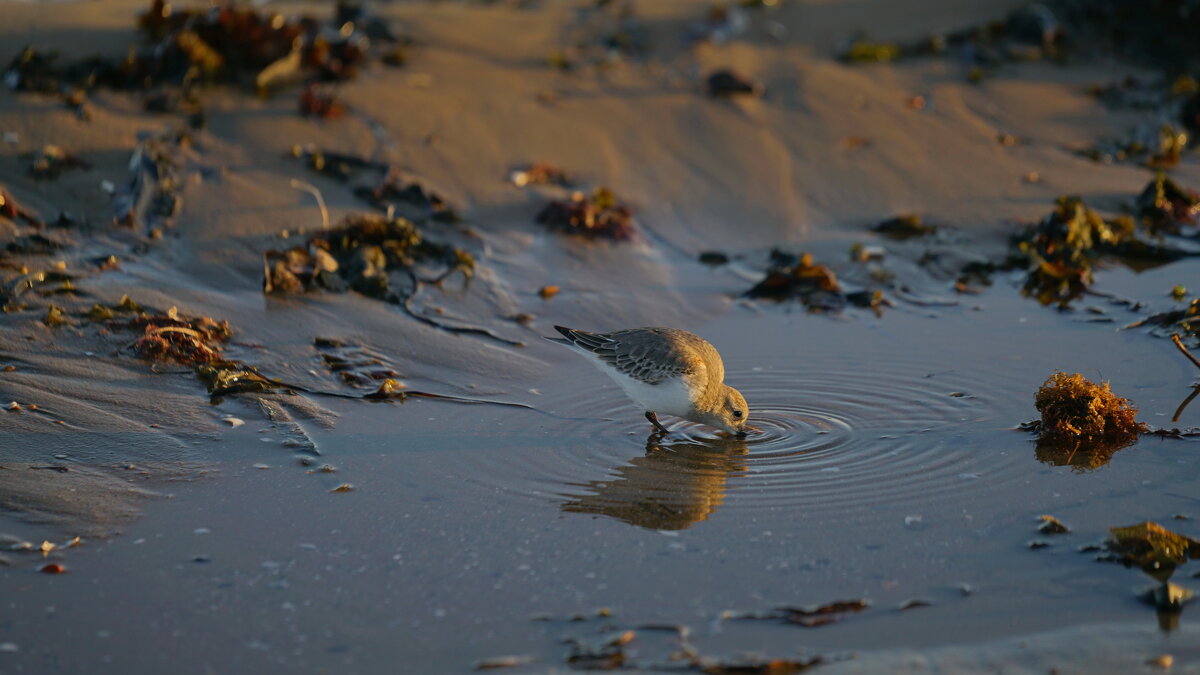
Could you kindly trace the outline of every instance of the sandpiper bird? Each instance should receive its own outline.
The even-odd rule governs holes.
[[[569,346],[583,354],[617,383],[632,400],[644,409],[646,418],[661,432],[670,433],[659,421],[656,414],[660,412],[718,428],[741,436],[754,428],[747,425],[748,407],[741,393],[723,383],[724,369],[719,353],[709,342],[692,333],[677,329],[652,327],[622,330],[606,333],[595,333],[558,326],[553,327],[566,338],[545,338],[551,341]]]

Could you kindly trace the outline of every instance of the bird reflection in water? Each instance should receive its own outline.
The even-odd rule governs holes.
[[[745,471],[748,446],[744,440],[731,437],[704,439],[688,439],[672,442],[669,436],[656,432],[647,439],[645,456],[632,458],[628,464],[615,469],[615,474],[609,479],[570,484],[587,490],[588,495],[574,496],[561,507],[564,512],[604,515],[633,525],[656,530],[682,530],[707,519],[724,500],[727,480],[731,473]]]

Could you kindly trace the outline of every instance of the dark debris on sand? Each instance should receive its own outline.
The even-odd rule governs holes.
[[[799,300],[811,311],[837,312],[851,305],[880,311],[883,307],[891,304],[879,288],[852,292],[844,291],[835,274],[828,266],[815,263],[811,253],[796,255],[773,249],[770,255],[770,266],[763,279],[745,293],[744,297],[777,301]]]
[[[552,200],[536,215],[536,222],[552,229],[592,239],[609,239],[617,241],[626,241],[634,239],[636,235],[631,209],[618,201],[613,191],[600,186],[589,196],[581,192],[575,192],[567,200]]]
[[[474,273],[474,259],[467,252],[455,247],[428,241],[414,223],[403,218],[369,214],[348,215],[337,227],[312,235],[306,245],[283,250],[270,250],[265,253],[264,292],[286,294],[322,289],[339,293],[352,289],[365,295],[397,304],[413,292],[419,280],[416,274],[418,265],[429,264],[438,269],[433,281],[437,282],[458,271],[468,278]],[[397,290],[391,272],[399,272],[404,278],[404,289]]]

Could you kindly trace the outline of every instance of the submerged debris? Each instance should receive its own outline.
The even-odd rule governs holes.
[[[1200,541],[1170,531],[1156,523],[1147,521],[1134,526],[1110,528],[1110,537],[1106,543],[1108,550],[1116,554],[1127,564],[1151,570],[1172,569],[1185,563],[1190,559],[1200,559]]]
[[[624,647],[637,638],[634,630],[615,631],[597,640],[586,640],[578,638],[568,638],[568,642],[572,648],[566,662],[573,668],[583,670],[613,670],[625,668],[627,656]]]
[[[1041,414],[1039,438],[1044,441],[1098,441],[1119,442],[1136,438],[1146,426],[1136,420],[1137,409],[1127,399],[1116,396],[1111,390],[1109,383],[1094,384],[1078,373],[1071,375],[1057,371],[1040,387],[1035,397],[1035,405]]]
[[[568,200],[557,200],[549,202],[536,217],[537,222],[559,230],[592,238],[605,238],[621,241],[634,239],[635,234],[631,208],[617,202],[616,196],[609,189],[601,187],[596,189],[589,198],[581,192],[574,192]]]
[[[816,627],[826,625],[842,619],[851,614],[858,613],[870,608],[871,603],[864,599],[854,599],[833,602],[821,605],[783,607],[767,612],[725,612],[721,617],[725,619],[744,620],[748,619],[755,620],[781,620],[787,623],[807,627]]]

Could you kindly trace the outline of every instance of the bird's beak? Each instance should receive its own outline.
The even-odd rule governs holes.
[[[737,433],[738,438],[743,438],[749,433],[761,433],[761,429],[748,424],[745,424]]]

